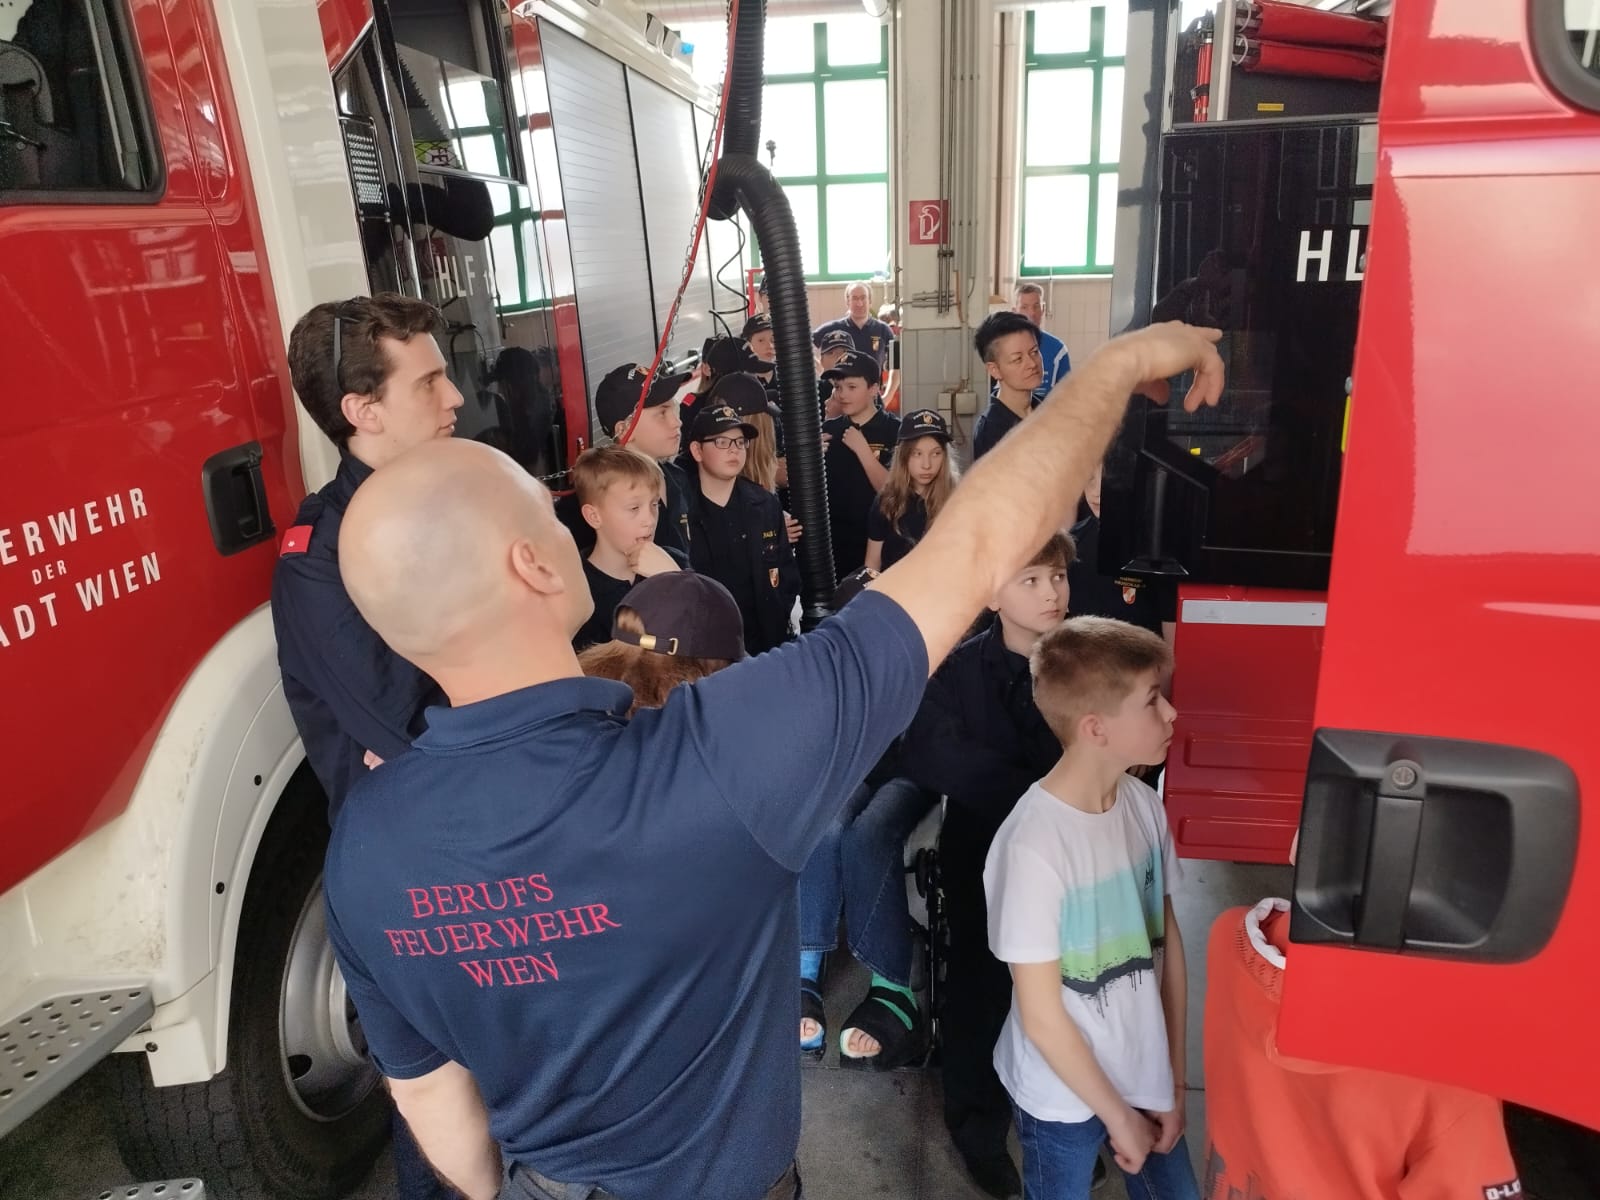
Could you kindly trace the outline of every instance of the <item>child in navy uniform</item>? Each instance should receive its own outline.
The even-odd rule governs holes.
[[[999,615],[989,628],[961,643],[930,680],[922,704],[905,738],[904,769],[918,782],[948,798],[939,846],[941,882],[947,919],[946,980],[942,995],[942,1071],[945,1124],[971,1176],[986,1193],[1004,1200],[1021,1192],[1021,1179],[1006,1147],[1013,1109],[993,1066],[993,1050],[1010,1006],[1011,981],[1007,968],[990,954],[982,870],[991,841],[1019,798],[1060,759],[1060,745],[1033,701],[1027,657],[1039,637],[1060,625],[1068,607],[1067,570],[1074,556],[1070,538],[1058,532],[996,596],[990,607]]]
[[[951,437],[948,425],[936,411],[924,409],[909,413],[901,421],[889,479],[872,504],[867,519],[866,567],[884,571],[900,560],[921,539],[959,481],[959,471],[949,450]]]
[[[791,635],[790,615],[799,594],[800,581],[778,497],[742,476],[750,445],[759,438],[758,430],[727,404],[716,403],[702,409],[695,419],[689,448],[697,471],[691,479],[690,524],[693,568],[720,581],[734,597],[743,616],[744,639],[749,652],[756,655],[787,641]]]
[[[1115,619],[1081,616],[1042,636],[1030,658],[1035,704],[1062,745],[1061,760],[1023,795],[993,840],[985,871],[990,946],[997,958],[1010,964],[1015,996],[993,1060],[1016,1109],[1029,1200],[1087,1200],[1100,1148],[1108,1140],[1132,1194],[1157,1200],[1198,1200],[1198,1186],[1183,1139],[1186,985],[1183,947],[1169,892],[1180,871],[1161,801],[1153,790],[1127,773],[1131,767],[1162,761],[1170,743],[1176,714],[1159,689],[1171,655],[1161,637]]]
[[[883,374],[875,356],[856,351],[846,354],[822,376],[833,385],[832,399],[838,403],[841,415],[823,424],[825,469],[835,568],[842,578],[865,565],[868,512],[876,495],[889,480],[889,468],[899,433],[899,423],[877,407]]]
[[[652,541],[661,509],[664,487],[662,471],[656,462],[619,446],[588,449],[575,461],[572,472],[582,519],[593,532],[594,546],[582,564],[594,603],[594,613],[574,637],[575,650],[610,639],[613,611],[639,578],[678,568],[675,562]]]

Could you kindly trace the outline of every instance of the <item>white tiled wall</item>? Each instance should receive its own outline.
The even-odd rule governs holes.
[[[1109,338],[1109,314],[1111,299],[1111,279],[1105,278],[1071,279],[1039,280],[1045,291],[1046,313],[1044,328],[1065,343],[1074,362],[1086,358]]]

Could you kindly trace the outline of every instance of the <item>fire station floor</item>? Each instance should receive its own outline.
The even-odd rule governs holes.
[[[882,1074],[838,1069],[836,1044],[822,1065],[803,1072],[804,1120],[800,1158],[808,1200],[977,1200],[983,1195],[969,1182],[943,1128],[938,1070],[908,1070]],[[0,1144],[0,1200],[90,1200],[107,1187],[134,1181],[117,1154],[96,1071]],[[1288,868],[1188,861],[1174,903],[1190,954],[1188,1138],[1198,1173],[1206,1119],[1201,1030],[1206,978],[1203,950],[1211,923],[1224,909],[1272,895],[1286,895],[1290,880]],[[1576,1165],[1566,1135],[1557,1123],[1533,1114],[1517,1113],[1512,1118],[1513,1141],[1527,1196],[1534,1200],[1598,1200],[1600,1181]],[[855,967],[832,970],[826,989],[830,1029],[836,1030],[867,985],[865,974]],[[394,1172],[386,1154],[350,1200],[386,1200],[394,1195]],[[1096,1200],[1123,1200],[1126,1193],[1114,1171],[1112,1180],[1096,1194]]]

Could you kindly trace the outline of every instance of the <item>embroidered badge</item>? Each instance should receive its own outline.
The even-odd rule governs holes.
[[[295,554],[305,553],[308,549],[313,529],[312,525],[297,525],[287,530],[280,546],[280,557]]]

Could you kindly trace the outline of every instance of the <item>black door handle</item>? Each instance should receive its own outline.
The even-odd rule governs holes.
[[[1575,869],[1579,803],[1576,774],[1560,759],[1524,748],[1440,738],[1322,728],[1315,735],[1307,779],[1291,919],[1291,940],[1478,961],[1517,961],[1536,955],[1557,928]]]
[[[213,541],[221,555],[228,556],[274,537],[275,529],[270,516],[262,471],[263,452],[259,443],[251,442],[218,453],[207,459],[202,468],[202,490]]]

